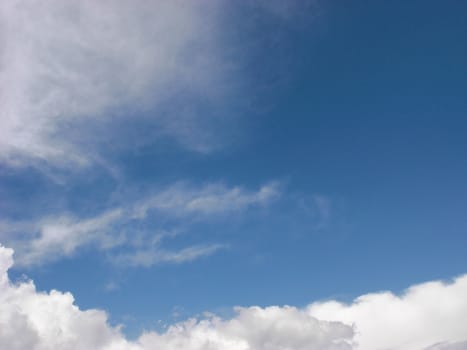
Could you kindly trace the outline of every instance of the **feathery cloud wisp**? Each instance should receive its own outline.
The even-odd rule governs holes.
[[[158,263],[178,263],[190,261],[202,256],[212,254],[225,246],[221,244],[209,244],[201,243],[175,250],[167,251],[161,245],[161,240],[171,238],[166,235],[159,235],[154,224],[151,230],[157,232],[140,237],[131,226],[136,222],[143,222],[149,219],[153,213],[157,213],[158,218],[176,217],[179,225],[189,227],[192,220],[209,220],[227,213],[238,212],[254,206],[266,206],[280,196],[279,184],[274,182],[262,186],[256,191],[238,187],[230,187],[219,184],[210,184],[199,186],[178,183],[136,202],[125,203],[89,218],[81,218],[70,214],[54,215],[32,222],[0,222],[0,238],[16,249],[18,256],[18,263],[26,267],[53,261],[63,257],[70,256],[83,246],[90,245],[100,250],[110,251],[114,248],[123,245],[128,246],[124,254],[118,254],[113,261],[126,263],[132,266],[148,266]],[[145,249],[132,247],[132,242],[139,239],[146,240]]]
[[[191,122],[188,128],[183,122],[193,117],[187,115],[192,107],[189,102],[197,95],[197,100],[212,101],[219,99],[226,84],[219,84],[226,72],[215,35],[218,31],[219,13],[216,3],[205,1],[190,2],[180,1],[130,1],[126,0],[104,1],[13,0],[0,3],[0,161],[15,165],[40,161],[60,166],[86,164],[94,160],[98,148],[90,149],[91,145],[111,139],[119,139],[112,144],[121,144],[122,133],[114,129],[119,119],[125,126],[158,121],[152,129],[171,135],[191,149],[198,150],[208,149],[210,145],[195,135],[204,133]],[[180,109],[172,109],[169,118],[166,108],[158,108],[165,102]],[[169,101],[176,96],[188,96],[185,103]],[[127,148],[135,145],[130,142],[123,142]],[[197,122],[204,117],[197,116]]]

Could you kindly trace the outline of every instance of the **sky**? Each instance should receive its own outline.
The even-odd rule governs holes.
[[[467,20],[467,3],[460,1],[269,0],[231,1],[107,0],[103,1],[9,0],[0,3],[0,349],[192,350],[427,349],[467,350],[467,102]]]

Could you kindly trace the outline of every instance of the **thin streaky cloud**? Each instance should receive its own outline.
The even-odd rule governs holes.
[[[194,187],[190,184],[180,183],[173,185],[136,205],[133,214],[135,218],[142,218],[146,216],[150,210],[154,210],[165,212],[171,215],[183,216],[196,214],[203,215],[212,215],[241,210],[256,205],[265,205],[278,198],[281,192],[279,182],[271,182],[260,187],[259,191],[249,191],[239,186],[233,187],[228,187],[220,183],[209,184],[203,187]]]
[[[136,267],[140,266],[145,267],[150,267],[157,264],[166,263],[178,264],[192,261],[202,257],[211,255],[220,250],[228,248],[228,246],[223,244],[210,244],[206,245],[197,245],[191,246],[178,250],[171,250],[161,249],[156,246],[148,249],[138,250],[128,253],[118,254],[110,259],[112,262],[118,265]]]
[[[178,263],[191,261],[201,256],[211,254],[222,247],[218,245],[185,247],[178,251],[165,251],[161,245],[162,241],[177,236],[177,228],[156,227],[152,229],[153,233],[144,232],[141,234],[133,228],[135,222],[144,222],[150,219],[153,212],[157,211],[158,217],[178,217],[179,226],[189,228],[193,220],[209,220],[229,212],[239,212],[253,206],[266,206],[280,196],[279,183],[273,182],[262,186],[256,191],[237,186],[233,187],[217,184],[210,184],[199,186],[178,183],[166,189],[134,202],[111,208],[90,218],[83,218],[69,213],[58,215],[51,215],[35,221],[0,222],[1,238],[16,249],[18,256],[18,266],[32,266],[54,261],[63,257],[73,256],[81,247],[90,246],[102,251],[111,251],[116,247],[127,246],[135,251],[125,253],[125,258],[132,266],[143,265],[149,266],[155,263]],[[139,247],[148,245],[156,249],[143,251]]]

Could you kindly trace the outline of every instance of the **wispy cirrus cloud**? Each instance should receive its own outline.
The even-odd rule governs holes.
[[[183,248],[177,251],[162,249],[157,246],[151,246],[148,248],[134,250],[134,251],[117,254],[111,260],[118,265],[136,267],[138,266],[147,267],[162,263],[169,263],[178,264],[192,261],[204,256],[208,256],[213,254],[222,249],[228,248],[223,244],[205,244],[201,245],[196,245]]]
[[[97,245],[101,249],[109,249],[123,243],[126,239],[115,230],[115,226],[122,220],[124,213],[123,209],[117,208],[103,213],[91,218],[81,219],[69,214],[46,217],[36,222],[8,223],[3,222],[3,230],[2,234],[4,241],[11,243],[16,248],[19,255],[18,261],[20,265],[26,266],[48,262],[64,257],[73,255],[80,247],[91,244]]]
[[[128,129],[142,125],[152,130],[151,137],[157,134],[170,135],[190,149],[204,151],[210,148],[206,127],[198,128],[206,116],[200,113],[193,121],[196,104],[203,103],[209,105],[222,98],[234,76],[228,76],[227,64],[222,57],[222,46],[215,34],[220,31],[220,5],[207,1],[192,2],[178,1],[131,1],[127,0],[105,1],[14,0],[0,3],[0,160],[11,165],[50,163],[57,166],[84,165],[96,160],[101,147],[109,147],[109,142],[120,147],[135,147],[134,141],[128,139]],[[144,138],[141,131],[137,140]]]
[[[163,247],[163,241],[178,236],[172,227],[159,227],[157,222],[142,230],[134,227],[139,223],[148,220],[152,214],[157,214],[158,219],[176,217],[179,226],[189,230],[192,220],[209,220],[230,213],[235,213],[254,206],[266,206],[280,196],[280,183],[274,182],[264,185],[255,191],[240,187],[231,187],[221,184],[209,184],[202,186],[196,186],[185,182],[172,185],[143,199],[111,208],[95,216],[84,218],[68,213],[51,215],[35,221],[24,221],[14,222],[4,221],[0,223],[0,239],[16,248],[18,256],[18,265],[31,266],[52,261],[75,254],[77,250],[85,246],[92,246],[100,250],[111,251],[115,248],[125,246],[125,252],[117,254],[112,260],[116,262],[123,262],[131,266],[149,266],[159,263],[180,263],[194,260],[202,256],[210,255],[226,246],[215,242],[210,244],[201,243],[174,250],[168,250]]]
[[[136,205],[133,214],[137,218],[145,217],[151,210],[155,210],[177,216],[196,215],[206,216],[204,215],[220,214],[243,210],[251,206],[258,205],[265,205],[280,196],[280,184],[277,182],[271,182],[260,187],[258,191],[249,191],[239,186],[233,187],[228,187],[223,184],[216,183],[207,185],[203,187],[194,187],[189,184],[180,182],[142,201]]]

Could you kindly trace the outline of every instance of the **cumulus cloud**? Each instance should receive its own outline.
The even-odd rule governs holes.
[[[108,324],[107,314],[100,310],[81,310],[76,306],[72,295],[53,290],[48,293],[37,291],[32,281],[16,283],[11,282],[7,273],[13,262],[13,250],[0,246],[0,348],[19,350],[50,350],[54,349],[77,350],[173,350],[177,349],[200,350],[346,350],[351,349],[366,350],[389,349],[464,350],[467,344],[466,320],[467,310],[467,274],[448,283],[431,282],[413,286],[399,297],[388,292],[363,295],[349,305],[332,301],[312,304],[304,308],[288,306],[252,307],[239,307],[235,309],[235,315],[227,320],[208,314],[200,319],[191,319],[171,325],[163,332],[147,331],[134,341],[129,341],[121,332],[120,327],[113,327]]]
[[[14,284],[8,280],[7,270],[13,264],[12,257],[13,251],[0,246],[0,348],[19,350],[50,350],[54,349],[75,350],[163,350],[178,349],[201,350],[274,350],[291,349],[295,350],[315,349],[342,350],[351,348],[349,344],[352,334],[352,328],[337,322],[319,321],[302,310],[291,307],[247,308],[239,308],[235,317],[229,320],[223,320],[213,316],[200,320],[193,319],[171,326],[165,333],[147,332],[135,341],[127,341],[118,328],[114,328],[108,325],[106,312],[98,310],[80,310],[75,304],[71,294],[54,291],[47,293],[37,292],[32,282]]]
[[[18,254],[18,263],[24,267],[53,261],[62,257],[71,256],[81,247],[91,245],[101,250],[109,251],[124,244],[128,248],[125,253],[116,255],[111,261],[124,263],[131,266],[149,266],[159,263],[179,263],[191,261],[203,256],[210,255],[226,246],[220,244],[206,244],[202,243],[175,250],[166,250],[161,245],[164,240],[177,236],[172,228],[157,227],[157,223],[152,225],[150,235],[135,231],[131,226],[149,220],[152,214],[156,213],[158,219],[176,217],[179,226],[189,227],[192,220],[208,220],[220,215],[239,211],[255,206],[265,206],[280,195],[279,183],[264,184],[256,191],[237,186],[231,187],[219,184],[210,184],[199,186],[178,183],[138,201],[126,203],[89,218],[81,218],[71,214],[53,215],[31,222],[0,222],[0,238],[15,248]],[[128,251],[131,247],[135,250]]]
[[[139,340],[144,348],[165,349],[215,350],[219,349],[232,350],[280,350],[284,349],[303,350],[313,349],[334,350],[339,350],[351,349],[351,339],[353,332],[352,328],[338,322],[324,322],[312,317],[302,310],[290,306],[280,307],[273,306],[265,308],[256,307],[242,308],[237,308],[235,317],[229,320],[224,320],[215,317],[200,321],[191,320],[171,326],[165,333],[161,334],[153,332],[143,334]]]
[[[13,284],[8,279],[7,271],[13,262],[12,257],[13,251],[0,246],[0,348],[4,349],[27,350],[33,350],[64,349],[68,350],[81,349],[138,349],[127,342],[120,334],[118,330],[110,327],[106,324],[107,317],[104,312],[96,310],[81,311],[73,303],[73,296],[69,293],[61,293],[55,290],[48,293],[39,293],[32,282]]]
[[[215,36],[219,29],[218,4],[206,1],[135,1],[125,0],[107,1],[14,0],[0,2],[0,160],[14,165],[37,160],[57,165],[86,164],[96,158],[88,144],[107,141],[114,125],[124,122],[127,128],[139,122],[160,120],[159,128],[175,137],[192,149],[202,150],[209,146],[193,135],[196,131],[196,122],[184,126],[182,118],[189,119],[190,104],[180,103],[179,96],[188,96],[186,100],[214,101],[219,98],[227,84],[224,78],[225,71],[220,54],[221,48]],[[165,101],[181,108],[168,113],[161,105]],[[127,146],[134,146],[134,142],[128,142]],[[163,115],[170,114],[170,119]]]
[[[359,345],[359,349],[369,350],[384,349],[395,349],[402,350],[423,349],[436,344],[435,349],[452,349],[465,348],[465,344],[451,344],[467,341],[467,274],[449,283],[434,281],[413,286],[408,289],[400,296],[387,292],[368,294],[361,296],[349,305],[333,301],[312,304],[307,308],[310,314],[320,319],[339,321],[349,324],[354,324],[356,328],[355,340]]]

